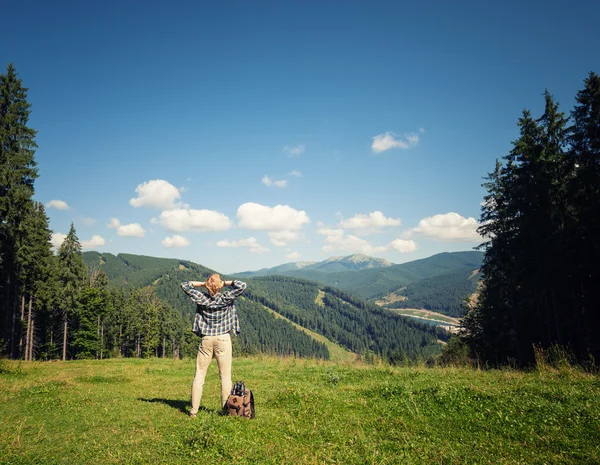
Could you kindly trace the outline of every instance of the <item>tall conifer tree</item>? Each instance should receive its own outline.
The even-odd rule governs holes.
[[[5,74],[0,75],[0,263],[0,290],[1,294],[0,317],[4,331],[1,337],[7,342],[10,355],[13,356],[15,351],[15,325],[18,296],[18,288],[16,262],[19,226],[30,206],[34,181],[37,176],[37,171],[34,155],[36,146],[35,139],[36,131],[28,126],[30,111],[30,105],[27,100],[27,90],[22,84],[13,65],[9,63]]]
[[[57,280],[60,287],[59,308],[62,314],[63,324],[63,344],[62,359],[66,360],[67,355],[68,335],[68,328],[70,319],[74,316],[78,309],[80,293],[85,283],[86,275],[86,271],[82,256],[81,245],[76,234],[75,229],[72,223],[69,232],[58,250],[57,265]]]

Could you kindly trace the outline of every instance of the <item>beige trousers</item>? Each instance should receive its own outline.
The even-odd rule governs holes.
[[[231,367],[232,369],[232,350],[231,335],[229,333],[217,336],[203,336],[199,348],[196,361],[196,369],[194,379],[192,385],[192,407],[189,414],[197,414],[200,405],[205,378],[208,368],[214,355],[217,361],[221,384],[221,405],[224,405],[229,395],[232,388]]]

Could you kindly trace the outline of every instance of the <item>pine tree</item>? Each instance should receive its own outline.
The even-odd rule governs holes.
[[[574,330],[574,337],[580,358],[584,358],[589,354],[600,360],[600,340],[598,336],[600,329],[600,297],[598,265],[600,258],[600,189],[600,76],[591,72],[584,82],[585,86],[576,96],[577,103],[572,113],[573,124],[570,129],[571,157],[574,175],[570,180],[568,188],[569,197],[574,200],[568,219],[568,231],[569,251],[572,255],[574,263],[571,284],[571,294],[576,305],[575,311],[579,324]]]
[[[11,356],[15,355],[16,312],[18,295],[18,288],[16,263],[17,247],[19,240],[19,227],[31,205],[34,181],[37,176],[37,170],[34,155],[36,146],[35,139],[36,131],[28,126],[30,111],[30,105],[27,100],[27,90],[22,84],[13,65],[9,63],[5,74],[0,75],[0,264],[0,289],[2,300],[0,307],[0,320],[4,329],[2,337],[8,344],[8,349]]]
[[[72,223],[69,232],[58,250],[57,271],[57,280],[60,286],[59,303],[59,309],[62,315],[63,327],[63,346],[62,359],[66,361],[68,340],[68,325],[69,321],[76,313],[79,307],[79,300],[81,291],[84,285],[86,275],[86,271],[82,256],[81,247],[80,243],[76,235],[75,229]]]
[[[16,259],[18,275],[21,286],[22,305],[21,326],[26,328],[25,335],[25,359],[32,360],[34,335],[32,311],[48,309],[54,299],[51,274],[52,270],[51,233],[48,226],[48,219],[42,204],[35,201],[27,212],[19,227],[19,240]],[[23,325],[24,320],[23,309],[26,298],[28,302],[28,309],[27,324]],[[19,348],[24,347],[21,342]],[[23,340],[23,334],[21,334],[21,341]]]

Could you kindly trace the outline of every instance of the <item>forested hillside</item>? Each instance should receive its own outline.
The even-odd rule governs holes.
[[[371,353],[393,360],[427,356],[439,352],[437,341],[438,334],[434,328],[392,314],[376,306],[332,288],[322,289],[322,305],[316,302],[320,287],[315,283],[288,277],[266,277],[245,280],[249,283],[247,291],[237,304],[242,330],[237,340],[239,350],[244,353],[267,352],[328,358],[329,354],[325,346],[315,341],[285,320],[275,318],[266,308],[273,310],[301,326],[320,334],[357,354]],[[183,319],[191,323],[196,308],[179,288],[179,282],[207,277],[212,271],[191,262],[120,254],[116,257],[87,251],[83,256],[90,267],[99,265],[102,270],[107,264],[113,273],[113,279],[117,286],[152,286],[158,296],[165,300]],[[120,259],[126,266],[117,264]]]
[[[483,253],[475,251],[468,251],[464,252],[442,253],[423,259],[401,264],[384,267],[340,272],[326,272],[307,269],[276,271],[278,275],[297,277],[339,288],[363,299],[372,300],[385,296],[411,283],[421,280],[448,273],[461,271],[470,272],[480,267],[483,259]]]
[[[423,279],[410,284],[393,294],[402,298],[386,305],[385,308],[413,308],[430,310],[454,317],[463,317],[466,309],[465,299],[470,297],[477,289],[480,275],[476,270],[463,270],[456,272],[446,273],[441,275]]]
[[[271,276],[250,280],[251,288],[248,294],[248,298],[263,304],[302,326],[317,332],[357,353],[368,351],[384,356],[390,360],[419,356],[424,357],[438,352],[439,348],[437,341],[438,333],[435,328],[395,315],[375,305],[333,288],[325,287],[320,291],[317,284],[288,277]]]

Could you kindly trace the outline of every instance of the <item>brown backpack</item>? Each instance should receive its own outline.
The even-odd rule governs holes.
[[[247,390],[243,381],[237,381],[235,384],[226,402],[224,409],[226,415],[243,417],[252,419],[255,418],[255,411],[253,394],[248,388]]]

